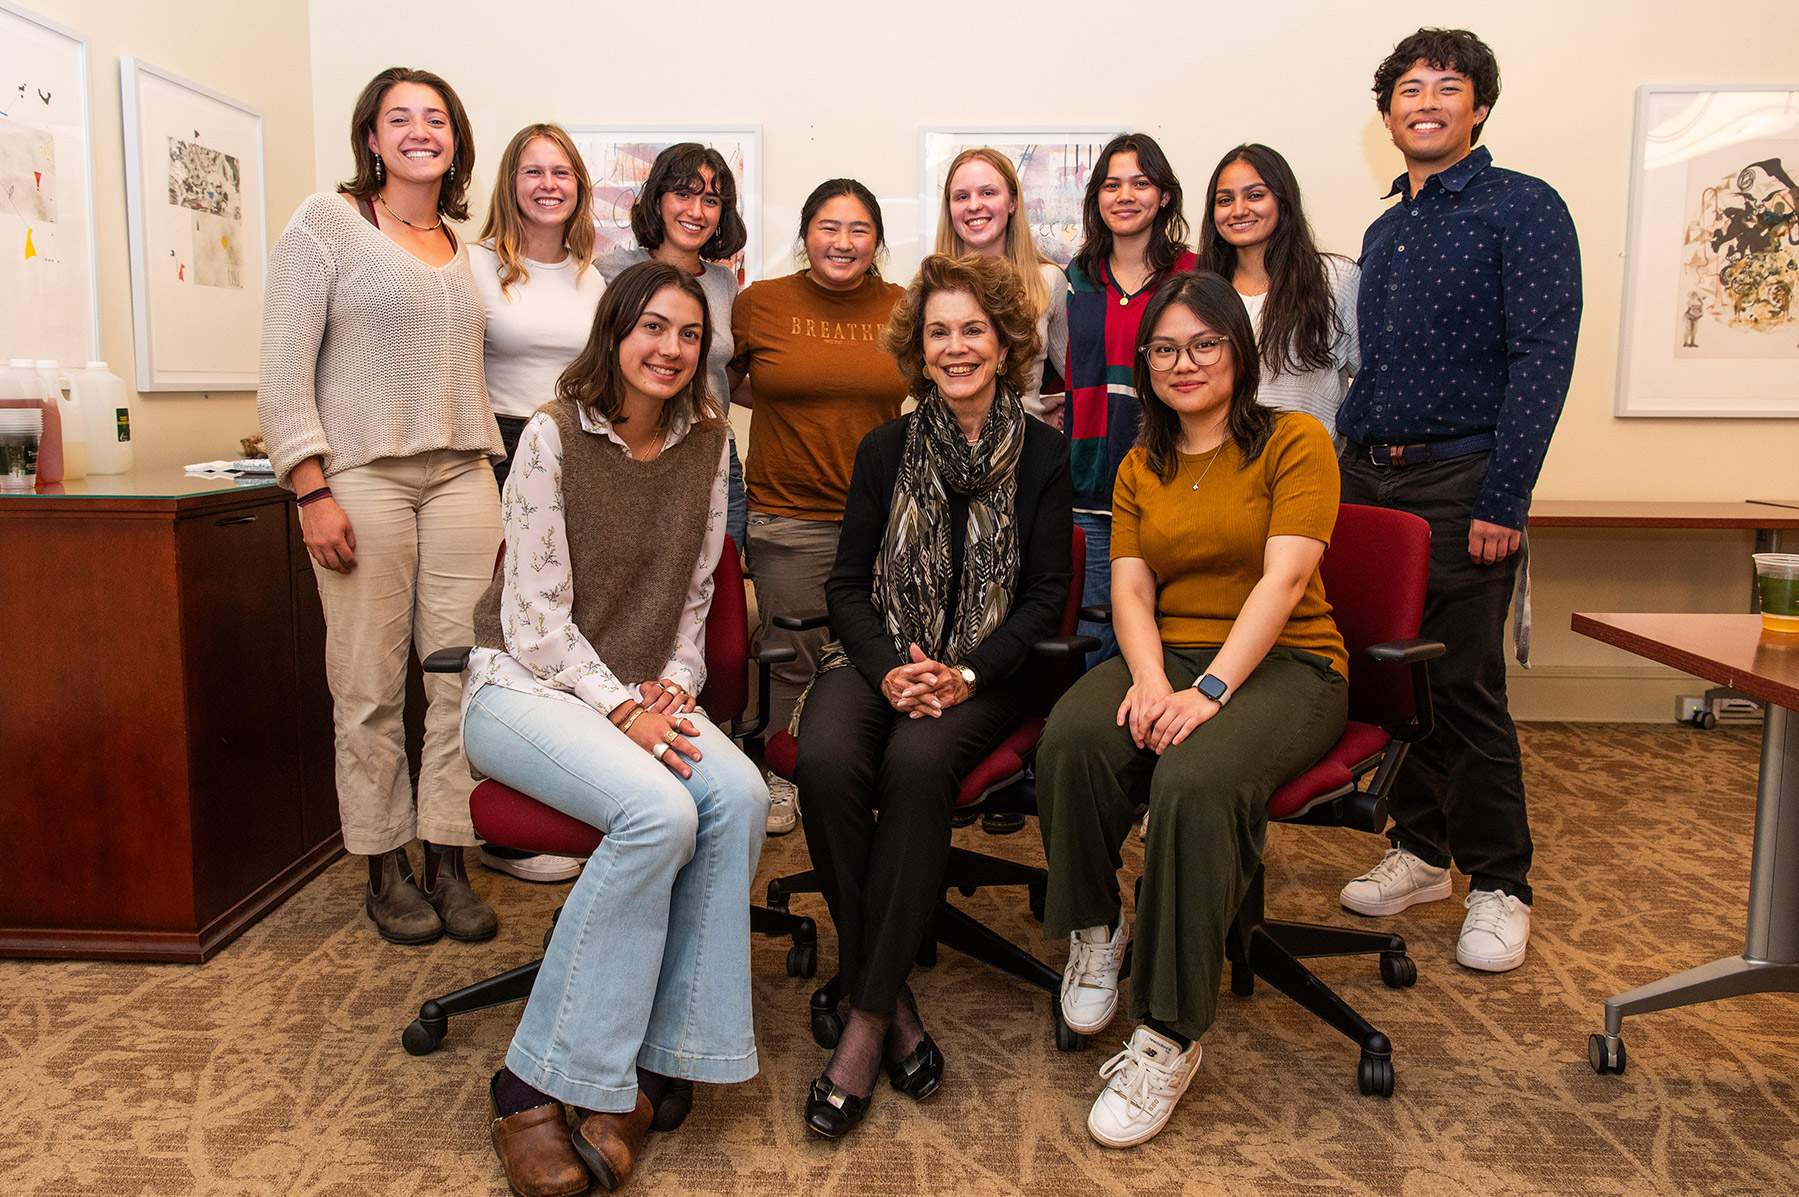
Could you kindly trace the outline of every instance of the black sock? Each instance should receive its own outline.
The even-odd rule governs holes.
[[[1160,1035],[1176,1043],[1180,1050],[1184,1052],[1191,1046],[1192,1042],[1190,1038],[1152,1017],[1146,1017],[1144,1021],[1146,1026]]]
[[[499,1116],[503,1117],[550,1104],[557,1100],[533,1087],[506,1067],[496,1074],[493,1084],[494,1097]]]
[[[636,1072],[639,1089],[643,1092],[653,1106],[659,1104],[667,1090],[670,1078],[638,1065]]]

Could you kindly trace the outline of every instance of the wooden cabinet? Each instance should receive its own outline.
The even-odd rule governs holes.
[[[324,623],[289,495],[271,485],[243,486],[146,471],[67,484],[65,493],[0,498],[0,815],[10,850],[0,897],[0,955],[204,961],[342,853],[333,780],[331,706],[323,675]]]

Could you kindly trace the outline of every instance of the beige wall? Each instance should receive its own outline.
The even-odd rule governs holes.
[[[135,373],[124,176],[119,61],[127,54],[261,109],[264,119],[269,231],[272,241],[299,200],[313,189],[313,122],[306,0],[268,0],[225,6],[200,0],[157,0],[156,4],[118,0],[22,0],[25,5],[83,35],[89,43],[97,231],[103,354],[113,371],[132,385]],[[239,455],[238,439],[257,430],[252,392],[200,394],[160,392],[133,397],[133,438],[137,466],[175,465]]]

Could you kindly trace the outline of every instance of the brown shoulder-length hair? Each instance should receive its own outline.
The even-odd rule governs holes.
[[[493,194],[479,239],[491,245],[500,263],[499,279],[503,293],[509,297],[512,284],[530,281],[523,255],[527,227],[517,199],[517,177],[523,154],[533,140],[542,138],[555,144],[568,160],[576,180],[575,202],[563,230],[564,244],[575,263],[575,276],[578,280],[594,259],[595,230],[591,209],[592,185],[583,159],[569,134],[557,124],[541,123],[526,126],[513,136],[501,158]]]
[[[710,312],[704,293],[694,277],[678,267],[652,259],[632,266],[620,273],[601,295],[587,344],[557,380],[556,397],[574,404],[586,414],[620,425],[626,388],[618,360],[618,346],[630,334],[658,291],[673,287],[694,300],[701,314],[701,337],[695,369],[687,385],[663,404],[657,426],[664,429],[689,418],[698,426],[723,423],[722,407],[707,390],[705,365],[713,334]]]
[[[1168,198],[1153,217],[1147,259],[1155,281],[1172,268],[1184,250],[1189,231],[1184,215],[1182,187],[1165,153],[1154,139],[1145,133],[1125,133],[1114,138],[1103,147],[1090,174],[1083,203],[1083,242],[1072,261],[1093,285],[1103,288],[1103,268],[1113,249],[1113,234],[1102,218],[1099,201],[1113,156],[1123,153],[1135,154],[1142,174]]]
[[[925,306],[932,295],[945,292],[960,292],[969,295],[990,320],[1007,359],[999,380],[1017,396],[1028,391],[1031,369],[1042,349],[1036,326],[1036,312],[1015,269],[1002,257],[927,255],[881,334],[880,348],[893,356],[912,396],[923,395],[930,385],[924,367]]]
[[[357,168],[353,179],[338,185],[338,191],[366,200],[373,199],[382,186],[375,173],[377,156],[368,143],[388,91],[398,83],[415,83],[434,89],[443,101],[451,127],[453,143],[451,167],[440,182],[437,211],[443,217],[458,222],[468,218],[467,192],[475,159],[475,143],[469,118],[456,92],[436,73],[411,68],[390,67],[376,75],[365,87],[353,107],[350,139]]]
[[[718,223],[710,239],[700,248],[701,259],[714,262],[727,261],[747,244],[747,227],[738,209],[736,181],[728,163],[717,150],[695,142],[684,142],[668,147],[657,156],[631,209],[630,225],[638,246],[652,253],[661,246],[667,235],[660,202],[667,193],[684,190],[701,194],[705,189],[701,166],[712,172],[720,209]]]
[[[1184,306],[1211,331],[1226,338],[1234,369],[1234,383],[1227,413],[1227,435],[1237,444],[1245,465],[1255,460],[1265,447],[1274,426],[1275,412],[1257,402],[1260,375],[1259,356],[1251,323],[1243,303],[1229,281],[1210,271],[1197,270],[1168,277],[1158,288],[1144,312],[1135,358],[1134,381],[1143,414],[1136,446],[1144,448],[1150,469],[1166,484],[1179,469],[1178,448],[1181,433],[1180,416],[1155,393],[1145,346],[1155,335],[1162,315],[1177,304]]]
[[[1264,248],[1264,261],[1269,279],[1258,344],[1263,365],[1269,374],[1296,374],[1330,367],[1335,343],[1344,330],[1335,308],[1324,257],[1319,250],[1301,204],[1299,184],[1289,164],[1276,150],[1258,143],[1246,143],[1227,152],[1215,167],[1207,186],[1197,245],[1198,268],[1232,279],[1237,265],[1237,248],[1218,233],[1215,201],[1223,169],[1242,160],[1255,170],[1277,203],[1277,223]]]

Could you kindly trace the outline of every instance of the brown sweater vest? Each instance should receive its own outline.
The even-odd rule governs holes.
[[[573,403],[557,399],[539,409],[556,421],[562,444],[561,493],[573,584],[572,620],[600,658],[623,684],[630,685],[658,678],[672,655],[680,617],[705,535],[712,485],[725,441],[722,427],[694,426],[682,440],[650,461],[635,461],[604,436],[585,431]],[[505,578],[497,575],[474,610],[475,639],[481,647],[505,649],[505,632],[516,624],[516,613],[501,614]]]

